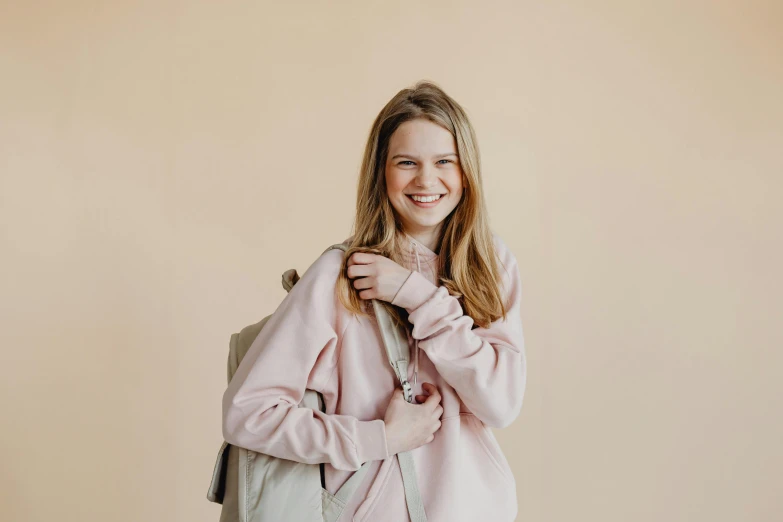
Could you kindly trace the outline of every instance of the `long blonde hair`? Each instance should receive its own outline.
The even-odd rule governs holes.
[[[345,257],[345,261],[337,282],[337,294],[343,305],[354,314],[372,315],[368,300],[361,299],[347,274],[347,259],[355,252],[368,252],[385,256],[404,266],[401,254],[405,244],[402,234],[402,226],[394,211],[386,190],[385,170],[390,138],[401,123],[417,118],[424,118],[448,130],[455,138],[465,189],[460,202],[442,224],[437,246],[439,285],[445,286],[451,295],[458,298],[465,314],[471,317],[476,325],[488,328],[491,322],[506,315],[501,288],[501,277],[484,197],[478,146],[473,128],[463,108],[432,81],[421,80],[414,87],[400,90],[378,114],[369,133],[360,170],[353,238]],[[406,324],[407,311],[384,301],[379,301],[399,324]]]

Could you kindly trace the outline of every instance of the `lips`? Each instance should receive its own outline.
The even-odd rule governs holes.
[[[422,208],[429,208],[434,207],[442,201],[445,195],[441,195],[437,200],[430,202],[421,202],[414,200],[411,194],[406,194],[410,201],[415,205]]]

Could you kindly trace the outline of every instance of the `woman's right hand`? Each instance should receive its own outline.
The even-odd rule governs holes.
[[[422,404],[409,403],[405,400],[402,387],[396,388],[387,407],[384,420],[386,429],[387,447],[390,456],[398,453],[412,450],[434,440],[434,434],[441,426],[440,418],[443,412],[443,408],[440,404],[441,396],[434,384],[424,382],[421,386],[429,395]],[[422,396],[417,395],[416,399]]]

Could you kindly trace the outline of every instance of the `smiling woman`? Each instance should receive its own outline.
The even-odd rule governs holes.
[[[301,277],[251,346],[224,394],[224,437],[228,443],[290,461],[323,464],[323,493],[330,510],[339,502],[338,520],[401,522],[513,521],[517,513],[515,481],[511,469],[488,427],[507,427],[520,413],[526,382],[526,362],[520,312],[522,293],[517,260],[503,241],[489,229],[475,135],[463,108],[434,83],[424,81],[399,92],[378,114],[368,137],[360,173],[354,234],[342,243],[347,250],[326,250]],[[394,368],[389,364],[372,303],[382,307],[403,330],[399,339],[413,351],[413,365]],[[306,388],[323,394],[324,411],[300,406]],[[346,483],[354,490],[349,499],[340,496]]]
[[[389,145],[390,158],[386,163],[386,185],[388,196],[406,232],[434,250],[440,223],[456,208],[462,196],[463,188],[463,174],[459,164],[454,137],[449,131],[427,119],[417,118],[402,123],[392,136]],[[417,209],[437,209],[422,212]]]

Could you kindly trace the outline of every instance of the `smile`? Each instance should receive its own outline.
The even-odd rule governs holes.
[[[406,194],[407,197],[417,206],[425,208],[430,208],[435,206],[443,199],[443,195],[431,196],[414,196]]]

